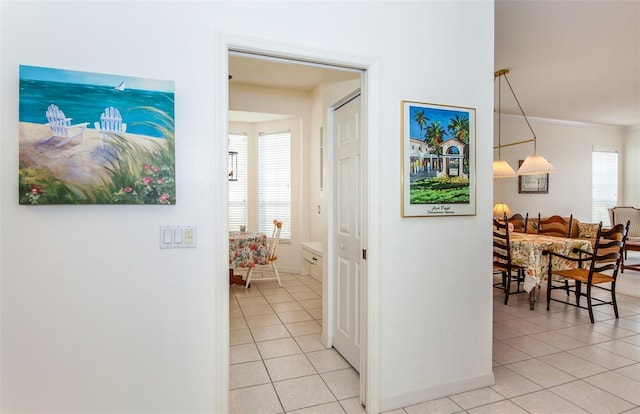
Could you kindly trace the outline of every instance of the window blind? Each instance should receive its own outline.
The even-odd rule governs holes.
[[[247,134],[229,134],[229,151],[234,151],[238,153],[237,158],[237,181],[229,181],[228,186],[228,203],[229,215],[228,222],[229,230],[239,230],[241,226],[248,226],[248,198],[247,194],[248,190],[247,157]]]
[[[259,231],[270,235],[273,230],[273,220],[277,219],[283,223],[280,238],[286,240],[291,240],[291,191],[290,187],[291,181],[291,154],[290,147],[291,135],[289,131],[273,133],[259,133],[259,140],[259,227]]]
[[[618,186],[618,153],[614,150],[594,150],[592,153],[592,221],[597,223],[602,221],[604,226],[611,226],[608,209],[613,207],[617,204]]]

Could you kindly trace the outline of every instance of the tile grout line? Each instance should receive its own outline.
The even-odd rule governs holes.
[[[270,382],[275,392],[281,406],[284,410],[284,406],[275,387],[275,383],[288,380],[314,376],[318,376],[331,394],[334,402],[338,403],[343,412],[344,408],[335,394],[326,381],[322,374],[326,373],[335,372],[348,369],[354,369],[351,367],[334,369],[324,372],[320,372],[310,359],[308,354],[316,352],[321,352],[322,350],[308,351],[304,351],[296,340],[296,336],[290,330],[286,323],[282,319],[276,310],[260,288],[258,283],[251,287],[258,288],[260,295],[251,294],[249,297],[259,297],[263,298],[271,310],[277,317],[280,322],[285,328],[290,336],[289,336],[299,348],[302,354],[313,369],[315,374],[304,375],[299,377],[288,378],[285,380],[274,381],[266,365],[265,361],[269,359],[274,359],[286,357],[285,356],[269,358],[265,358],[259,347],[257,345],[258,341],[256,341],[247,320],[247,316],[242,309],[242,305],[238,304],[241,309],[244,321],[252,337],[254,345],[255,345],[263,365],[271,382]],[[315,319],[301,303],[300,305],[300,300],[296,299],[287,289],[283,282],[282,287],[292,299],[292,302],[297,303],[299,307],[313,319],[300,322],[305,322],[314,321],[322,327],[321,320]],[[301,408],[302,409],[319,406],[328,403],[322,403]],[[238,298],[234,290],[234,297],[238,302]],[[303,285],[293,285],[296,286],[303,286],[308,287],[303,281]],[[322,297],[309,288],[309,289],[320,298]],[[323,350],[331,349],[332,348],[324,348]],[[255,279],[252,281],[259,281],[259,279]],[[307,335],[298,335],[302,337]],[[269,340],[259,342],[268,342]],[[244,389],[249,387],[240,387]],[[299,280],[298,278],[294,276],[295,279]],[[282,340],[286,338],[278,338]]]

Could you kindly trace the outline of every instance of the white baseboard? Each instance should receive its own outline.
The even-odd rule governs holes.
[[[474,390],[480,388],[495,385],[495,379],[493,373],[444,384],[439,384],[435,386],[408,391],[403,393],[381,398],[380,407],[381,412],[389,411],[444,397],[451,395]]]

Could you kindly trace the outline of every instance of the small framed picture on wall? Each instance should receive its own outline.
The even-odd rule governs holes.
[[[522,175],[518,176],[518,192],[520,193],[543,194],[548,194],[549,177],[549,173],[542,173],[540,174]],[[519,160],[519,166],[521,166],[524,160]]]

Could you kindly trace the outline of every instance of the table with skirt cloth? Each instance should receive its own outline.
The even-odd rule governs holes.
[[[257,265],[262,265],[269,264],[269,260],[267,242],[267,235],[263,233],[230,231],[229,234],[229,270],[230,284],[239,284],[244,285],[247,283],[239,276],[234,275],[234,269],[241,268],[249,269]]]
[[[589,252],[594,252],[590,240],[575,238],[567,238],[543,235],[512,232],[510,236],[511,264],[524,267],[524,290],[529,293],[530,310],[535,309],[536,295],[536,290],[547,277],[549,262],[549,256],[543,256],[542,251],[547,250],[571,257],[578,257],[580,253],[574,253],[572,249],[577,248]],[[572,269],[578,267],[578,262],[568,260],[552,255],[552,263],[553,269],[558,270]],[[589,265],[586,261],[583,266]]]

